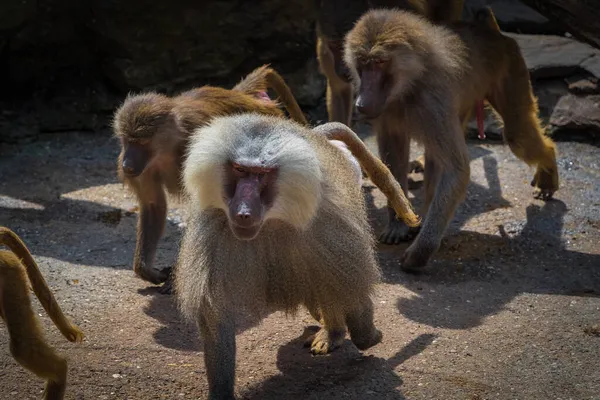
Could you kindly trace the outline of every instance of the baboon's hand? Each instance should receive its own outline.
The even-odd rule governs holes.
[[[76,325],[75,324],[71,324],[70,331],[66,333],[66,335],[67,339],[71,342],[81,343],[83,340],[85,336],[81,329]]]
[[[395,219],[390,221],[384,231],[380,234],[378,239],[380,243],[391,245],[396,245],[402,242],[410,241],[419,233],[420,227],[411,228],[399,220]]]
[[[141,267],[134,265],[134,272],[142,279],[157,285],[167,281],[169,277],[171,272],[171,268],[165,268],[160,270],[152,267],[147,267],[142,263]]]

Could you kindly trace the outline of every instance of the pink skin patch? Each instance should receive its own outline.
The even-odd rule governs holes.
[[[267,92],[262,91],[258,93],[257,96],[260,100],[267,102],[271,102],[271,100],[267,93]]]
[[[357,182],[359,186],[362,185],[362,171],[359,163],[348,148],[344,142],[336,140],[330,140],[330,142],[341,150],[344,154],[351,162],[353,166],[356,173]]]
[[[485,132],[484,129],[484,120],[483,109],[484,103],[483,105],[483,100],[481,100],[476,102],[476,118],[478,129],[478,137],[482,140],[486,138]]]

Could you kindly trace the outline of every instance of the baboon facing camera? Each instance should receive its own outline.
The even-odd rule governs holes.
[[[211,399],[233,399],[235,363],[235,328],[237,313],[252,314],[258,321],[272,311],[279,310],[292,314],[303,304],[323,326],[310,342],[313,354],[327,354],[340,345],[348,328],[351,339],[359,349],[366,349],[378,343],[383,335],[374,327],[371,295],[380,275],[374,252],[372,235],[359,182],[361,177],[347,152],[327,139],[332,139],[361,146],[362,142],[347,127],[337,123],[326,124],[313,130],[282,118],[246,114],[214,119],[210,126],[201,129],[194,135],[184,167],[184,186],[189,197],[190,215],[175,272],[175,291],[183,313],[198,324],[204,343],[204,353]],[[402,197],[398,215],[410,223],[418,223],[406,199]],[[351,144],[349,148],[367,172],[373,171],[363,155],[357,154],[357,146]],[[397,195],[403,196],[400,186]]]

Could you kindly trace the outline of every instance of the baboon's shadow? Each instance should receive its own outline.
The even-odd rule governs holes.
[[[479,325],[485,317],[497,313],[509,302],[521,293],[533,293],[590,296],[600,296],[600,256],[567,250],[561,240],[564,216],[567,210],[565,204],[557,199],[545,203],[543,208],[533,204],[527,207],[527,222],[498,225],[499,235],[491,235],[468,231],[462,231],[449,235],[436,257],[437,261],[433,270],[428,273],[417,276],[403,274],[392,279],[406,286],[418,295],[409,299],[402,298],[396,303],[401,314],[413,321],[431,326],[455,329],[465,329]],[[434,286],[436,290],[426,290]]]
[[[469,182],[466,200],[460,205],[455,214],[449,227],[449,231],[458,230],[462,228],[470,219],[480,214],[486,213],[498,208],[510,207],[511,203],[503,197],[500,182],[498,175],[498,164],[491,151],[479,146],[469,146],[471,162],[482,157],[485,178],[489,186],[487,187],[472,181]],[[374,203],[374,198],[371,192],[374,188],[374,186],[365,187],[365,198],[368,209],[369,219],[376,235],[384,229],[387,222],[387,211],[386,207],[382,207],[378,208]],[[409,190],[415,197],[410,200],[416,212],[419,213],[423,206],[423,191],[420,190],[422,181],[409,182]]]
[[[388,360],[371,355],[367,356],[362,355],[349,340],[345,341],[341,348],[326,356],[311,356],[309,350],[303,346],[305,338],[314,331],[316,327],[308,327],[300,337],[283,346],[278,350],[277,366],[281,373],[243,391],[240,398],[249,399],[326,399],[343,398],[405,400],[400,390],[403,381],[394,370],[398,366],[410,358],[422,352],[436,337],[432,334],[421,334]]]
[[[150,297],[149,303],[144,308],[145,314],[155,319],[164,325],[156,330],[153,335],[155,342],[165,347],[175,349],[187,351],[202,351],[202,340],[195,324],[186,321],[178,310],[175,295],[163,295],[159,294],[159,287],[148,287],[148,288],[137,290],[139,294]],[[238,334],[258,325],[261,321],[248,317],[241,316],[237,319],[236,330]]]

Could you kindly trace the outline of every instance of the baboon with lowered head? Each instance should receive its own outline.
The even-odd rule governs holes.
[[[178,197],[182,192],[181,183],[181,170],[189,138],[194,129],[209,123],[213,117],[246,112],[254,112],[284,117],[277,102],[269,99],[266,93],[269,88],[274,88],[292,118],[303,124],[307,122],[287,85],[276,71],[264,65],[253,71],[231,90],[217,87],[205,86],[187,91],[173,98],[157,93],[148,93],[129,96],[115,113],[114,124],[115,135],[121,140],[122,149],[118,161],[118,175],[125,184],[132,189],[138,199],[139,211],[133,269],[139,277],[155,284],[165,282],[170,275],[171,267],[160,270],[154,268],[154,259],[158,243],[164,229],[167,211],[166,191]],[[165,293],[171,288],[168,284]]]
[[[303,304],[324,327],[309,341],[313,354],[326,354],[340,345],[348,328],[351,339],[359,349],[366,349],[378,343],[382,336],[373,323],[373,307],[371,295],[380,275],[360,184],[361,174],[353,164],[350,155],[328,140],[333,139],[344,142],[376,184],[388,175],[387,186],[396,188],[399,199],[398,215],[413,226],[419,222],[400,188],[384,165],[368,152],[358,137],[344,125],[338,123],[326,124],[313,130],[284,119],[255,114],[215,118],[210,125],[197,131],[191,143],[183,174],[190,215],[174,274],[175,292],[184,315],[198,324],[202,336],[210,399],[234,399],[236,316],[251,314],[257,321],[276,309],[292,314]]]
[[[0,316],[5,322],[9,332],[11,353],[18,363],[40,377],[46,379],[46,384],[43,396],[45,400],[59,400],[63,399],[67,383],[67,375],[68,369],[67,360],[58,354],[45,342],[43,334],[30,302],[28,282],[30,282],[34,292],[47,313],[63,335],[71,342],[81,342],[84,336],[83,332],[64,315],[43,277],[36,263],[26,246],[14,232],[5,227],[0,227],[0,244],[9,247],[11,251],[0,251]]]
[[[374,10],[364,15],[347,35],[345,45],[345,60],[352,74],[352,80],[358,92],[356,106],[359,112],[373,121],[377,136],[380,155],[401,185],[406,189],[410,138],[420,141],[425,147],[425,203],[423,224],[415,240],[403,255],[402,268],[409,271],[421,270],[439,247],[444,233],[457,207],[464,198],[470,174],[469,157],[463,131],[475,103],[485,99],[503,119],[505,140],[517,157],[537,167],[532,183],[542,198],[550,198],[559,185],[554,143],[543,133],[538,116],[537,103],[532,91],[528,70],[516,41],[501,34],[490,8],[478,12],[476,22],[452,24],[451,29],[434,25],[414,13],[396,10]],[[397,243],[410,237],[410,229],[391,217],[387,227],[379,239],[385,243]]]
[[[351,0],[319,0],[319,15],[316,28],[317,36],[317,56],[321,72],[325,75],[327,82],[326,101],[329,121],[341,122],[350,127],[353,108],[353,91],[348,70],[343,60],[344,37],[362,15],[370,9],[377,8],[392,8],[413,11],[428,18],[435,23],[446,23],[460,20],[462,13],[464,0]]]

